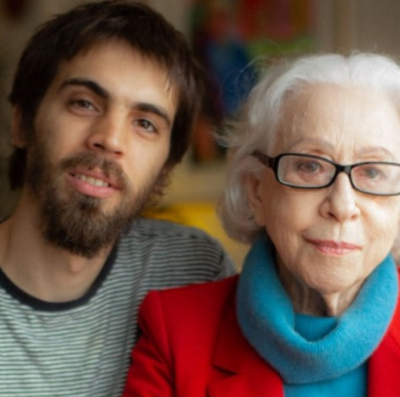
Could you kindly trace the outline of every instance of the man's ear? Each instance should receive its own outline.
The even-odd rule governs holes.
[[[21,113],[18,107],[14,107],[12,111],[11,126],[11,142],[13,146],[21,149],[26,148],[28,144],[26,136],[26,132],[23,126],[22,117]]]
[[[246,179],[246,184],[248,199],[249,206],[253,215],[254,219],[258,226],[263,227],[265,226],[264,207],[264,201],[260,193],[260,182],[258,178],[253,175],[249,175]]]

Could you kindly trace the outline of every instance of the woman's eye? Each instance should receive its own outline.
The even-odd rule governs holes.
[[[362,170],[362,174],[365,178],[372,179],[378,179],[378,178],[382,179],[385,175],[381,170],[377,168],[369,167],[370,168],[365,168]]]
[[[307,173],[314,173],[320,171],[322,167],[321,168],[321,164],[316,161],[309,161],[305,162],[298,164],[297,168],[301,171]]]

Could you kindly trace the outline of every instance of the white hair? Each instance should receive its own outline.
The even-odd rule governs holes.
[[[334,54],[313,55],[285,61],[263,71],[263,76],[251,92],[240,119],[234,123],[221,140],[228,149],[227,182],[224,194],[219,203],[218,212],[224,228],[228,235],[235,239],[243,242],[250,243],[257,237],[261,229],[256,223],[249,205],[246,185],[246,181],[251,174],[256,176],[263,166],[251,155],[256,149],[270,155],[275,142],[278,124],[283,117],[282,110],[284,101],[289,93],[299,92],[306,86],[317,84],[326,84],[342,86],[350,86],[355,85],[382,90],[392,97],[400,109],[400,66],[392,59],[383,55],[368,53],[355,53],[349,56]]]

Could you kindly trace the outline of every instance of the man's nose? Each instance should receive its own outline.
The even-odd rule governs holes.
[[[119,157],[123,155],[126,149],[125,134],[125,122],[123,117],[115,112],[113,114],[109,113],[96,120],[87,139],[86,143],[90,150]]]

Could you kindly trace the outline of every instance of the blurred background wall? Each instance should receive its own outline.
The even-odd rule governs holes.
[[[240,62],[251,65],[257,57],[271,58],[286,55],[297,55],[304,52],[336,51],[346,53],[355,50],[386,52],[397,57],[400,52],[400,2],[396,0],[174,0],[148,0],[143,2],[160,11],[167,19],[187,36],[197,54],[210,70],[214,72],[215,88],[215,103],[222,118],[231,116],[247,91],[256,75],[251,73],[251,67],[242,67],[238,75]],[[153,215],[201,227],[222,241],[239,266],[247,250],[246,246],[233,242],[225,236],[215,215],[215,204],[224,187],[224,152],[215,143],[206,127],[200,125],[196,133],[194,146],[173,175],[173,181],[165,197]],[[6,174],[7,157],[10,153],[9,139],[10,109],[6,99],[16,63],[25,42],[37,25],[52,15],[89,1],[77,0],[0,0],[0,219],[10,213],[17,199],[17,194],[9,191]],[[218,73],[223,75],[226,87],[218,87]],[[229,73],[232,62],[238,69]],[[239,79],[244,77],[244,85]],[[234,77],[230,81],[227,76]]]

